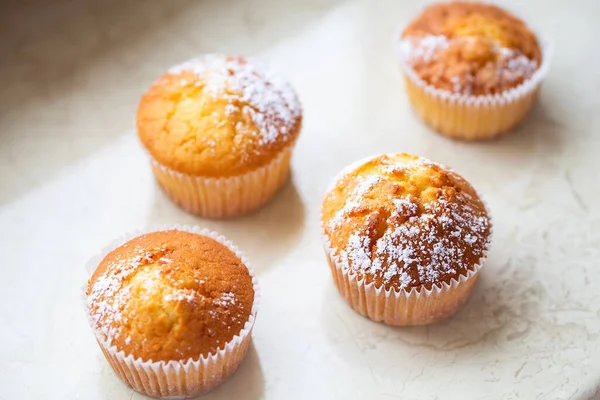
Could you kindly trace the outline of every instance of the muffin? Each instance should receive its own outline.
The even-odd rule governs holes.
[[[91,326],[106,358],[116,374],[135,390],[150,396],[164,398],[194,397],[212,389],[233,374],[246,355],[257,310],[258,293],[255,279],[244,258],[232,244],[216,234],[196,229],[176,228],[144,234],[128,241],[106,254],[93,273],[86,287],[86,308]]]
[[[301,129],[302,116],[301,107],[297,97],[290,85],[255,61],[238,56],[206,55],[172,68],[152,85],[142,97],[137,114],[137,129],[139,138],[151,157],[153,171],[157,181],[168,197],[187,211],[208,218],[221,218],[238,216],[255,210],[266,203],[288,179],[292,150]]]
[[[322,215],[323,240],[335,284],[342,296],[359,313],[373,320],[392,325],[420,325],[429,324],[453,315],[468,299],[488,250],[491,236],[491,222],[485,205],[471,185],[461,176],[446,167],[423,158],[405,154],[390,154],[377,156],[350,166],[339,175],[330,188],[323,202]]]
[[[409,98],[414,108],[427,124],[439,132],[451,137],[463,139],[486,139],[494,137],[509,130],[522,120],[533,104],[543,77],[547,69],[548,54],[542,51],[538,40],[524,22],[507,12],[493,5],[467,2],[453,2],[430,6],[402,31],[399,47],[399,51]]]

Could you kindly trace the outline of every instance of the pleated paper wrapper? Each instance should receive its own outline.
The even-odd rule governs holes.
[[[83,293],[84,305],[87,317],[102,351],[115,373],[127,384],[135,390],[152,397],[167,399],[178,399],[194,397],[207,392],[224,382],[227,378],[235,372],[245,357],[251,341],[251,335],[259,305],[260,297],[260,291],[257,280],[250,268],[248,269],[252,278],[255,294],[252,309],[248,320],[241,331],[228,342],[214,353],[206,355],[199,355],[195,359],[163,361],[155,362],[151,360],[143,360],[118,350],[106,340],[95,328],[87,307],[86,284]],[[174,225],[172,226],[163,226],[157,229],[139,231],[123,236],[104,249],[99,255],[88,262],[86,268],[90,276],[106,254],[125,242],[142,234],[155,231],[176,229],[194,233],[209,237],[226,246],[240,258],[244,265],[248,266],[247,260],[234,244],[224,237],[214,232],[196,227]]]
[[[210,178],[185,174],[169,168],[161,164],[152,157],[151,162],[154,175],[160,186],[169,198],[188,212],[207,218],[229,218],[244,215],[256,210],[269,201],[286,182],[289,174],[293,145],[289,145],[268,164],[248,173],[231,177],[219,178]]]
[[[362,278],[344,268],[329,246],[329,240],[324,236],[325,249],[334,282],[339,292],[349,305],[356,311],[371,320],[397,326],[418,325],[427,325],[448,318],[457,312],[468,299],[478,278],[482,264],[485,260],[485,256],[481,258],[479,262],[467,270],[466,274],[451,279],[449,283],[444,282],[433,284],[429,290],[424,285],[407,290],[385,289],[383,285],[377,288],[374,282],[368,283]]]

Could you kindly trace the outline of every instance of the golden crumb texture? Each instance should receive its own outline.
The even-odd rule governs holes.
[[[108,254],[99,265],[88,283],[87,295],[88,307],[92,322],[97,333],[120,351],[144,360],[160,361],[197,359],[214,353],[241,332],[251,313],[254,300],[253,282],[248,270],[237,255],[214,239],[197,234],[176,230],[170,230],[145,234],[127,242]]]
[[[152,157],[161,164],[180,173],[211,178],[229,177],[244,174],[268,164],[287,146],[293,145],[301,129],[302,111],[296,94],[290,85],[258,62],[238,56],[229,56],[212,54],[203,56],[173,67],[150,87],[141,99],[137,114],[137,129],[140,140]]]
[[[375,157],[341,174],[324,199],[322,211],[322,222],[325,238],[332,254],[342,269],[369,283],[374,282],[377,287],[383,286],[387,289],[406,290],[424,285],[428,288],[464,275],[485,257],[491,234],[491,223],[485,206],[471,185],[457,173],[439,164],[423,158],[406,154],[394,154]]]
[[[455,93],[474,95],[496,94],[518,86],[532,76],[541,64],[542,55],[539,43],[534,33],[519,19],[508,12],[494,5],[471,2],[450,2],[430,6],[403,31],[401,45],[409,64],[424,81],[438,88]]]

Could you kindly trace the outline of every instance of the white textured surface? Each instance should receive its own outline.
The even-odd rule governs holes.
[[[597,50],[599,3],[594,0],[551,3],[542,0],[507,3],[554,39],[555,55],[540,101],[530,118],[512,134],[495,142],[476,144],[454,142],[432,133],[411,113],[394,58],[391,35],[421,7],[409,1],[295,1],[260,0],[45,2],[38,0],[16,6],[7,1],[0,15],[0,248],[3,258],[0,298],[0,399],[141,399],[112,374],[89,330],[77,296],[85,277],[84,262],[110,240],[128,230],[156,223],[195,223],[223,233],[245,251],[262,283],[263,301],[256,325],[254,346],[237,375],[205,399],[331,399],[590,399],[600,384],[600,228],[600,212],[597,206],[600,162],[600,58]],[[489,201],[495,220],[495,244],[472,299],[457,317],[434,327],[399,329],[370,322],[352,312],[335,292],[320,244],[318,218],[320,201],[330,179],[347,163],[373,153],[404,150],[448,164],[467,177]],[[305,125],[295,155],[293,181],[261,212],[239,220],[220,222],[198,220],[178,210],[157,190],[144,155],[132,131],[138,97],[148,84],[170,66],[204,51],[238,52],[259,56],[279,68],[294,85],[304,105]]]

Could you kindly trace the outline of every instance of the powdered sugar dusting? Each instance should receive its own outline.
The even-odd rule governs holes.
[[[224,293],[216,299],[215,299],[214,303],[221,306],[226,307],[232,306],[236,304],[237,301],[234,294],[231,292],[226,292],[228,293]]]
[[[504,80],[513,81],[527,77],[529,77],[534,74],[538,67],[537,63],[524,55],[514,50],[508,49],[508,51],[503,54],[503,67],[501,70],[502,76]]]
[[[449,39],[443,35],[426,35],[426,36],[415,38],[412,37],[401,40],[400,44],[400,48],[403,54],[407,55],[412,60],[418,60],[426,62],[432,61],[439,51],[448,47]]]
[[[330,222],[330,226],[334,228],[338,226],[343,222],[343,218],[350,213],[357,211],[360,206],[360,201],[361,197],[371,189],[375,185],[379,182],[380,178],[376,175],[369,175],[364,178],[360,180],[349,200],[344,207],[336,215]]]
[[[412,191],[406,191],[389,173],[389,164],[383,163],[377,167],[381,173],[375,176],[372,172],[366,177],[358,177],[359,182],[350,193],[345,204],[328,223],[326,231],[331,235],[341,226],[352,229],[353,233],[331,250],[338,255],[343,270],[370,275],[373,279],[401,289],[424,284],[432,284],[456,275],[470,266],[468,260],[479,260],[483,255],[489,239],[490,223],[484,207],[473,202],[473,196],[452,187],[439,187],[433,200],[429,199],[423,200]],[[368,208],[366,201],[374,187],[384,185],[390,186],[388,203],[379,198],[380,206]],[[408,174],[441,165],[420,158],[403,165],[403,170]],[[356,209],[362,210],[360,216],[355,213]]]
[[[380,167],[381,171],[392,174],[396,174],[405,172],[406,171],[406,167],[404,165],[386,164],[387,165],[383,165]]]
[[[227,99],[226,114],[230,115],[239,112],[249,116],[260,133],[262,143],[267,144],[276,140],[281,135],[289,135],[301,114],[301,107],[298,99],[294,91],[289,84],[256,61],[214,54],[205,56],[185,62],[170,69],[168,73],[179,74],[185,71],[191,71],[198,75],[200,79],[197,84],[204,85],[203,90],[216,98],[222,98]]]
[[[400,41],[400,50],[408,65],[418,70],[422,78],[437,86],[442,85],[453,93],[474,94],[476,86],[487,93],[501,88],[512,87],[533,76],[539,66],[537,62],[529,58],[518,49],[504,47],[499,41],[473,36],[462,36],[451,38],[441,35],[426,35],[405,38]],[[483,57],[482,60],[468,58],[471,54]]]
[[[441,163],[422,157],[418,157],[418,158],[417,162],[425,166],[434,167],[440,168],[440,169],[448,171],[452,171],[453,170],[449,167]]]
[[[347,247],[339,253],[345,264],[356,266],[357,269],[368,270],[373,267],[371,260],[372,256],[370,248],[371,241],[370,237],[357,234],[359,233],[354,233],[349,237]]]
[[[135,270],[141,266],[143,261],[148,261],[141,251],[138,256],[125,263],[118,259],[109,265],[105,273],[96,280],[90,290],[88,297],[88,309],[96,329],[108,339],[118,338],[120,336],[119,323],[128,323],[128,320],[123,318],[122,311],[131,296],[130,288],[126,283]]]
[[[204,279],[195,279],[194,283],[198,285],[194,288],[187,287],[176,272],[181,270],[168,255],[168,250],[164,248],[149,251],[138,246],[134,250],[136,256],[124,258],[119,256],[108,262],[105,270],[93,283],[89,289],[87,300],[88,311],[95,329],[110,343],[115,339],[123,338],[125,345],[129,345],[132,339],[128,332],[128,327],[136,317],[135,311],[128,307],[132,301],[139,302],[151,302],[162,301],[165,306],[171,308],[173,303],[189,303],[195,308],[201,304],[228,309],[238,303],[234,293],[230,292],[223,293],[215,296],[201,293],[200,289],[206,283]],[[209,314],[216,319],[220,318],[219,313]],[[233,321],[240,316],[233,315]],[[126,243],[124,247],[131,246]]]
[[[189,289],[176,289],[171,293],[164,296],[164,301],[173,301],[177,302],[182,301],[193,302],[197,297],[201,296],[196,291]]]

